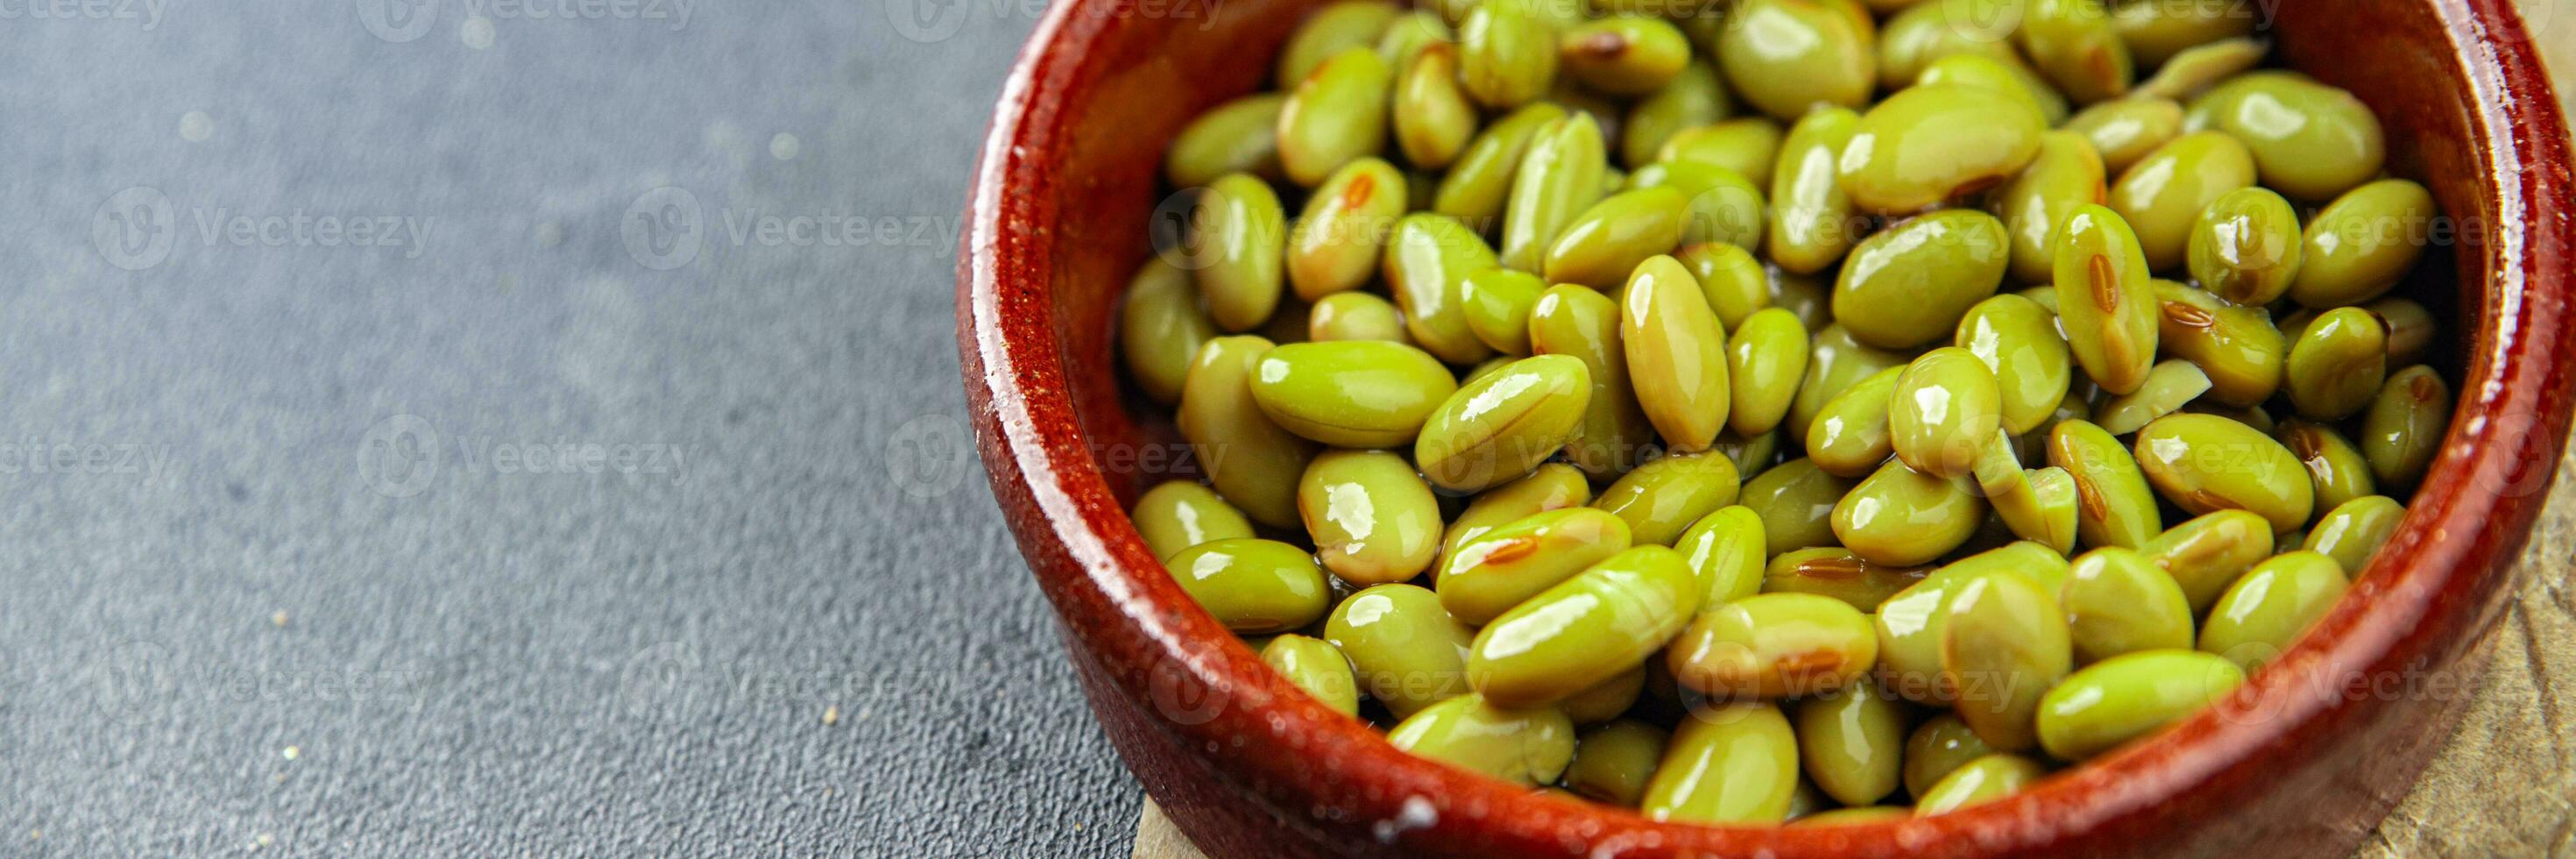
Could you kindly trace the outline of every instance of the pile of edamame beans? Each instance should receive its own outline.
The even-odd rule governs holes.
[[[1441,0],[1418,7],[1357,0],[1322,6],[1296,29],[1276,62],[1276,89],[1215,106],[1171,143],[1165,173],[1191,208],[1186,235],[1137,273],[1120,314],[1121,350],[1135,391],[1170,406],[1205,478],[1156,485],[1132,510],[1140,534],[1197,602],[1323,704],[1382,725],[1397,748],[1490,776],[1672,820],[1808,825],[1932,814],[1998,798],[2218,703],[2325,614],[2397,525],[2446,428],[2453,392],[2433,368],[2434,315],[2393,290],[2438,238],[2435,202],[2419,183],[2386,176],[2382,125],[2354,95],[2293,72],[2259,68],[2267,47],[2247,4],[2082,0]]]

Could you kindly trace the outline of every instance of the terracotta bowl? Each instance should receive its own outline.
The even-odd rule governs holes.
[[[1147,791],[1206,852],[1221,857],[1358,855],[1613,856],[1924,854],[2346,855],[2407,790],[2472,693],[2515,557],[2543,500],[2569,419],[2572,291],[2568,136],[2527,32],[2506,0],[2283,2],[2273,29],[2282,62],[2357,93],[2386,120],[2393,173],[2428,183],[2447,212],[2473,225],[2407,289],[2441,313],[2457,338],[2438,348],[2461,392],[2457,415],[2428,481],[2399,532],[2320,626],[2221,707],[2004,801],[1928,819],[1831,829],[1750,829],[1655,823],[1632,813],[1546,797],[1398,753],[1360,721],[1326,710],[1276,677],[1169,579],[1122,512],[1145,486],[1195,468],[1158,407],[1123,395],[1112,339],[1118,294],[1147,253],[1163,145],[1199,110],[1262,85],[1278,44],[1313,0],[1226,0],[1217,4],[1082,0],[1054,5],[1024,51],[999,103],[973,189],[958,282],[958,332],[966,388],[993,490],[1035,576],[1057,610],[1082,685],[1105,731]]]

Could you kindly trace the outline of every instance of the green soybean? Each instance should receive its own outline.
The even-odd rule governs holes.
[[[2019,792],[2046,775],[2048,771],[2043,764],[2022,756],[1999,752],[1975,759],[1955,769],[1918,796],[1914,813],[1918,816],[1936,815],[1998,800]]]
[[[2184,132],[2185,114],[2183,106],[2172,99],[2145,95],[2131,97],[2097,103],[2073,115],[2063,125],[2063,129],[2085,136],[2101,156],[2108,175],[2117,176]]]
[[[1580,507],[1543,512],[1487,530],[1464,542],[1443,560],[1435,585],[1442,606],[1456,619],[1475,625],[1484,625],[1533,597],[1630,547],[1630,531],[1624,520],[1600,510]]]
[[[2016,174],[2036,156],[2045,123],[2039,111],[2015,99],[1995,99],[1991,90],[1960,83],[1909,87],[1876,104],[1861,118],[1837,163],[1839,184],[1858,210],[1897,216],[1922,211],[1994,186]]]
[[[1987,573],[1961,582],[1949,605],[1948,619],[1942,634],[1941,659],[1944,684],[1957,691],[1956,712],[1989,746],[2010,751],[2026,750],[2038,744],[2033,724],[2043,694],[2073,668],[2068,621],[2055,594],[2026,577],[2007,573]]]
[[[2300,305],[2322,309],[2366,303],[2390,290],[2415,264],[2430,241],[2438,210],[2429,192],[2421,185],[2405,179],[2387,179],[2363,185],[2335,199],[2309,222],[2303,235],[2302,265],[2287,294]]]
[[[1340,601],[1327,619],[1325,638],[1350,659],[1362,691],[1382,704],[1398,719],[1407,718],[1438,702],[1467,694],[1465,662],[1475,631],[1446,614],[1433,591],[1409,584],[1385,584],[1363,589]]]
[[[1522,477],[1565,445],[1585,412],[1590,389],[1590,375],[1581,361],[1564,356],[1542,355],[1518,361],[1452,394],[1426,421],[1415,443],[1415,461],[1433,485],[1456,492],[1477,492]]]
[[[1502,228],[1501,259],[1506,266],[1535,273],[1543,270],[1545,256],[1564,227],[1599,197],[1606,168],[1601,130],[1589,116],[1578,112],[1550,123],[1533,136],[1509,190]]]
[[[2022,295],[2008,294],[1991,297],[1970,308],[1957,325],[1952,344],[1968,351],[1989,369],[1999,388],[2002,428],[2017,435],[2039,429],[2064,399],[2072,382],[2073,369],[2067,343],[2058,330],[2055,314]]]
[[[2227,589],[2211,609],[2198,638],[2199,651],[2219,655],[2250,673],[2285,652],[2309,627],[2331,610],[2347,588],[2344,571],[2333,558],[2318,552],[2304,550],[2278,555],[2257,565]]]
[[[1328,296],[1315,302],[1310,309],[1307,341],[1314,342],[1368,340],[1410,345],[1410,338],[1405,329],[1400,310],[1391,302],[1374,294],[1362,292],[1343,292]]]
[[[1668,664],[1678,683],[1714,697],[1778,699],[1809,696],[1844,687],[1866,676],[1876,663],[1878,643],[1868,616],[1837,599],[1805,593],[1762,593],[1708,609],[1681,632],[1668,654]]]
[[[1844,388],[1822,407],[1809,425],[1805,449],[1817,467],[1837,476],[1857,478],[1871,474],[1894,454],[1891,404],[1905,367],[1887,369]]]
[[[1694,162],[1727,169],[1743,177],[1757,187],[1769,187],[1786,130],[1777,122],[1767,117],[1753,116],[1736,118],[1685,129],[1674,134],[1656,151],[1655,160],[1661,162]]]
[[[1326,614],[1330,595],[1321,567],[1301,548],[1270,540],[1241,538],[1218,540],[1183,549],[1164,562],[1180,587],[1229,630],[1246,635],[1258,635],[1302,628]]]
[[[1357,682],[1347,659],[1329,642],[1301,635],[1287,634],[1276,637],[1259,650],[1264,663],[1329,708],[1345,715],[1356,715],[1358,707]]]
[[[2313,201],[2330,199],[2378,175],[2385,161],[2386,145],[2382,126],[2371,110],[2350,92],[2299,76],[2260,72],[2238,76],[2214,89],[2194,105],[2207,107],[2209,127],[2241,140],[2257,164],[2263,184],[2294,198]]]
[[[1810,341],[1804,323],[1785,308],[1767,308],[1746,316],[1727,343],[1727,376],[1731,386],[1731,406],[1726,410],[1728,427],[1742,436],[1759,436],[1770,432],[1784,420],[1806,372]]]
[[[1612,556],[1571,579],[1550,588],[1495,619],[1478,633],[1469,651],[1468,679],[1487,700],[1510,706],[1536,705],[1558,701],[1635,667],[1680,632],[1698,605],[1698,578],[1679,554],[1661,546],[1639,546]]]
[[[2157,419],[2173,413],[2211,389],[2211,379],[2201,368],[2187,360],[2175,359],[2160,362],[2152,367],[2145,383],[2136,391],[2107,398],[2093,417],[2095,422],[2106,431],[2116,435],[2129,434]]]
[[[1377,340],[1290,343],[1261,354],[1250,381],[1251,398],[1272,422],[1297,435],[1330,445],[1355,448],[1396,447],[1414,439],[1427,419],[1457,390],[1451,372],[1431,355],[1409,345]]]
[[[1836,323],[1825,327],[1812,338],[1808,369],[1784,427],[1795,437],[1805,437],[1810,431],[1810,426],[1830,399],[1855,383],[1888,369],[1904,367],[1912,359],[1908,353],[1871,347],[1858,342],[1843,325]]]
[[[2022,46],[2040,72],[2075,102],[2087,104],[2126,95],[2132,85],[2134,73],[2132,54],[2111,23],[2101,0],[2030,0],[2018,35]]]
[[[1256,365],[1273,348],[1270,342],[1258,337],[1238,336],[1210,339],[1197,356],[1185,384],[1175,422],[1218,492],[1228,501],[1256,521],[1276,527],[1293,527],[1299,522],[1295,507],[1295,487],[1316,449],[1316,444],[1277,425],[1258,404],[1252,389]]]
[[[1498,705],[1476,695],[1462,695],[1427,707],[1406,718],[1387,733],[1388,742],[1401,751],[1528,787],[1556,782],[1570,763],[1575,753],[1575,728],[1566,715],[1552,706],[1516,708]]]
[[[2183,591],[2195,615],[2206,612],[2233,581],[2273,552],[2274,532],[2266,518],[2250,511],[2227,510],[2206,514],[2177,525],[2144,544],[2138,551],[2174,578]]]
[[[2144,383],[2158,346],[2158,303],[2140,238],[2123,216],[2109,208],[2088,204],[2071,213],[2054,242],[2055,306],[2071,352],[2090,378],[2104,390],[2117,395],[2134,391]]]
[[[1861,343],[1886,349],[1908,349],[1948,337],[1968,310],[1995,293],[2010,261],[2010,241],[2003,223],[1987,213],[1970,209],[1950,209],[1915,218],[1867,238],[1852,249],[1837,278],[1832,299],[1833,316]]]
[[[1801,549],[1835,545],[1837,539],[1831,527],[1833,509],[1858,481],[1835,476],[1818,468],[1808,458],[1792,459],[1761,472],[1745,483],[1740,494],[1742,504],[1762,521],[1769,552],[1774,555]]]
[[[2353,499],[2334,508],[2324,515],[2302,541],[2301,548],[2322,553],[2335,560],[2343,569],[2357,573],[2365,568],[2369,561],[2393,534],[2405,513],[2405,508],[2393,499],[2385,496],[2372,495]]]
[[[2045,283],[2053,278],[2053,238],[2058,228],[2077,207],[2104,199],[2107,191],[2105,166],[2091,143],[2073,131],[2057,130],[2043,133],[2036,158],[2016,176],[1990,193],[1989,202],[2003,221],[2010,243],[2010,276],[2019,283]]]
[[[2271,398],[2281,385],[2291,348],[2263,308],[2234,305],[2204,290],[2171,281],[2156,280],[2153,287],[2158,305],[2157,328],[2159,345],[2169,353],[2197,365],[2209,380],[2211,398],[2227,405],[2252,408]]]
[[[1338,578],[1360,587],[1411,580],[1429,567],[1437,552],[1443,527],[1436,498],[1403,456],[1384,451],[1334,450],[1317,456],[1299,481],[1298,502],[1302,520],[1316,547],[1317,558]]]
[[[2301,232],[2296,213],[2280,195],[2263,187],[2248,187],[2227,193],[2210,204],[2200,215],[2187,242],[2187,263],[2191,274],[2204,288],[2234,304],[2250,307],[2266,306],[2287,292],[2301,265]]]
[[[1567,115],[1563,107],[1540,101],[1523,107],[1490,123],[1450,162],[1431,199],[1433,211],[1473,224],[1488,224],[1503,214],[1507,196],[1531,140],[1540,129]]]
[[[1702,586],[1701,607],[1711,608],[1759,593],[1765,582],[1766,536],[1762,519],[1751,508],[1739,505],[1724,507],[1704,517],[1685,530],[1674,545],[1694,570]]]
[[[1416,212],[1398,220],[1380,263],[1396,305],[1403,311],[1408,333],[1419,347],[1447,363],[1464,365],[1483,360],[1491,351],[1468,327],[1463,298],[1463,281],[1469,274],[1497,266],[1497,259],[1491,248],[1471,229],[1455,218]]]
[[[1772,172],[1768,199],[1772,206],[1764,247],[1768,257],[1784,270],[1802,274],[1818,273],[1838,262],[1867,231],[1855,217],[1853,203],[1842,186],[1837,160],[1860,126],[1861,115],[1844,107],[1816,110],[1794,122],[1781,146]]]
[[[1966,582],[1985,575],[2000,573],[2025,577],[2047,592],[2061,589],[2069,570],[2064,555],[2036,542],[2020,541],[1954,561],[1881,603],[1871,619],[1879,642],[1880,678],[1891,690],[1910,700],[1944,704],[1955,699],[1958,691],[1942,668],[1942,650],[1952,601]]]
[[[1941,477],[1956,478],[1970,475],[1983,446],[1995,440],[2000,425],[2001,397],[1993,373],[1972,352],[1956,347],[1942,347],[1919,356],[1898,376],[1890,400],[1890,436],[1895,455],[1914,470]]]
[[[1691,199],[1683,191],[1670,187],[1644,187],[1611,195],[1583,210],[1565,225],[1545,254],[1542,274],[1550,283],[1573,283],[1607,291],[1617,287],[1650,258],[1668,252],[1681,242],[1690,212]]]
[[[1574,793],[1602,803],[1627,808],[1637,807],[1664,754],[1671,734],[1661,728],[1635,719],[1621,719],[1590,730],[1578,738],[1575,755],[1564,775],[1564,785]]]
[[[1627,522],[1636,544],[1673,546],[1694,522],[1736,501],[1741,485],[1733,462],[1721,453],[1711,451],[1663,457],[1637,467],[1600,492],[1590,506],[1612,513]]]
[[[2111,7],[2112,25],[2129,47],[2137,63],[2143,66],[2154,66],[2166,63],[2192,47],[2251,34],[2265,18],[2244,8],[2228,4],[2186,3],[2121,3]]]
[[[2158,419],[2139,430],[2136,443],[2137,459],[2152,484],[2167,498],[2191,514],[2204,514],[2221,510],[2245,510],[2263,516],[2277,533],[2304,527],[2314,509],[2313,490],[2304,465],[2277,441],[2242,422],[2212,415],[2180,414]]]
[[[2253,185],[2256,179],[2255,164],[2246,147],[2231,135],[2203,130],[2182,135],[2163,145],[2126,170],[2111,188],[2108,205],[2133,227],[2149,269],[2162,272],[2183,267],[2190,237],[2202,213],[2227,194]]]
[[[1458,28],[1460,50],[1459,77],[1466,91],[1479,103],[1494,109],[1509,109],[1528,104],[1546,93],[1557,72],[1558,54],[1554,28],[1529,12],[1524,4],[1502,0],[1488,0],[1469,12]]]
[[[1278,116],[1287,99],[1283,93],[1261,93],[1228,101],[1194,118],[1174,139],[1165,157],[1165,176],[1173,187],[1186,189],[1205,186],[1228,173],[1248,173],[1267,179],[1284,179],[1278,155]]]
[[[2454,399],[2450,387],[2429,367],[2418,365],[2403,369],[2390,377],[2371,401],[2361,427],[2361,447],[2377,485],[2395,489],[2413,489],[2421,482],[2440,446]]]
[[[1461,296],[1464,318],[1472,334],[1487,346],[1507,355],[1525,356],[1531,353],[1529,318],[1547,284],[1537,276],[1516,270],[1496,267],[1469,274],[1461,283]]]
[[[1792,705],[1793,728],[1799,743],[1803,772],[1826,794],[1846,806],[1866,806],[1893,793],[1900,783],[1907,719],[1903,703],[1871,683],[1860,683]]]
[[[1611,95],[1634,96],[1654,92],[1680,73],[1691,57],[1690,41],[1678,27],[1662,18],[1633,15],[1614,15],[1586,22],[1564,31],[1559,37],[1559,67],[1564,73],[1594,90]]]
[[[1377,0],[1345,0],[1324,6],[1313,13],[1292,32],[1277,61],[1274,78],[1276,87],[1283,90],[1293,88],[1329,58],[1353,47],[1374,46],[1403,12],[1398,5]]]
[[[2074,482],[2078,498],[2078,533],[2083,543],[2093,546],[2142,547],[2163,529],[2155,496],[2136,460],[2111,434],[2087,420],[2067,420],[2052,426],[2048,439],[2048,460],[2054,466],[2066,470]]]
[[[1670,188],[1687,197],[1686,218],[1679,240],[1693,244],[1719,242],[1748,247],[1760,246],[1765,225],[1765,202],[1757,185],[1731,168],[1698,161],[1657,162],[1637,169],[1627,182],[1629,189]]]
[[[1469,143],[1477,129],[1478,111],[1459,83],[1457,49],[1448,41],[1434,41],[1423,46],[1399,72],[1395,92],[1389,106],[1389,123],[1399,150],[1410,165],[1435,170],[1449,165]]]
[[[1890,461],[1859,483],[1832,510],[1832,530],[1843,545],[1855,553],[1876,562],[1904,566],[1925,564],[1964,544],[1985,518],[1985,506],[1964,481],[1917,472],[1900,461]]]
[[[2037,110],[2046,124],[2053,125],[2067,117],[2069,110],[2065,97],[2050,84],[2016,58],[1971,54],[1946,56],[1925,66],[1914,80],[1914,85],[1941,84],[1961,84],[2004,94]]]
[[[2133,653],[2106,660],[2077,671],[2047,693],[2036,716],[2036,726],[2043,748],[2061,760],[2080,760],[2104,753],[2186,718],[2232,693],[2244,681],[2243,671],[2224,659],[2186,649],[2170,649]]]
[[[2073,560],[2060,597],[2067,618],[2076,665],[2088,665],[2128,653],[2170,649],[2189,650],[2193,643],[2193,616],[2189,602],[2176,580],[2142,553],[2114,546],[2093,550]]]
[[[1250,522],[1209,488],[1189,480],[1170,480],[1158,485],[1141,496],[1131,512],[1131,519],[1156,558],[1168,558],[1184,549],[1219,540],[1254,537],[1255,533]]]
[[[2001,59],[2019,59],[2010,40],[1986,38],[1974,28],[1959,26],[1952,16],[1952,3],[1919,1],[1894,14],[1883,23],[1877,38],[1877,72],[1881,89],[1893,91],[1913,84],[1925,67],[1945,57],[1960,54],[1974,54]]]
[[[1132,279],[1121,308],[1119,338],[1122,355],[1130,376],[1151,399],[1167,404],[1178,401],[1192,361],[1203,344],[1218,335],[1213,323],[1199,307],[1199,297],[1189,273],[1158,257],[1147,261]]]
[[[1633,169],[1658,160],[1658,152],[1670,139],[1683,130],[1713,123],[1725,118],[1733,107],[1717,69],[1706,61],[1694,60],[1688,64],[1666,84],[1631,107],[1625,118],[1625,130],[1621,143],[1621,163]]]
[[[1286,233],[1284,211],[1268,183],[1248,174],[1236,173],[1219,178],[1200,193],[1194,230],[1198,247],[1196,280],[1208,314],[1222,331],[1246,332],[1268,321],[1279,302],[1283,281],[1282,263]]]
[[[1611,299],[1592,289],[1558,284],[1542,294],[1529,319],[1532,350],[1539,354],[1572,357],[1587,367],[1590,394],[1577,427],[1565,446],[1568,460],[1597,479],[1610,480],[1632,469],[1652,438],[1652,429],[1632,387],[1621,337],[1621,310]]]
[[[1929,795],[1933,787],[1945,777],[1970,762],[1996,752],[1987,745],[1955,714],[1943,713],[1920,723],[1908,736],[1903,752],[1902,781],[1908,793],[1919,798]]]
[[[1585,506],[1590,500],[1591,486],[1580,471],[1565,463],[1549,463],[1540,466],[1527,476],[1481,493],[1452,519],[1444,535],[1442,549],[1444,558],[1455,555],[1463,544],[1497,527],[1548,511]]]
[[[1684,718],[1672,736],[1641,802],[1641,811],[1651,820],[1710,823],[1775,824],[1786,819],[1798,782],[1799,752],[1793,729],[1776,705],[1765,702],[1740,702],[1697,708]]]
[[[1406,189],[1403,174],[1382,159],[1360,158],[1336,171],[1315,192],[1288,238],[1285,263],[1287,276],[1299,298],[1311,302],[1364,285],[1376,273],[1386,232],[1406,210]]]
[[[2322,313],[2308,325],[2291,346],[2285,368],[2284,387],[2300,416],[2330,422],[2358,414],[2369,406],[2387,372],[2386,323],[2374,313],[2358,307],[2342,307]]]
[[[2375,494],[2377,487],[2367,459],[2349,440],[2329,426],[2296,420],[2281,422],[2272,434],[2306,467],[2318,510],[2330,510],[2354,499]]]
[[[1394,86],[1394,69],[1370,46],[1353,46],[1331,56],[1294,87],[1281,109],[1277,134],[1279,156],[1285,176],[1299,186],[1314,187],[1348,162],[1380,152],[1386,139],[1387,109]]]
[[[1761,590],[1765,593],[1805,593],[1837,599],[1864,613],[1873,612],[1886,600],[1928,577],[1933,569],[1919,566],[1895,566],[1871,562],[1843,548],[1821,547],[1786,552],[1773,559],[1761,576]]]
[[[1641,408],[1672,450],[1683,452],[1705,450],[1726,422],[1732,394],[1727,369],[1725,336],[1694,278],[1675,258],[1657,255],[1636,267],[1622,295],[1621,340],[1630,380]]]

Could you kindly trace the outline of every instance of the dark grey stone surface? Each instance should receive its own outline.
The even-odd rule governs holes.
[[[0,524],[0,855],[633,855],[638,853],[1103,856],[1127,849],[1137,794],[1076,695],[1047,609],[1005,534],[967,440],[952,335],[953,246],[976,143],[1037,4],[975,0],[617,0],[114,0],[90,5],[0,3]]]

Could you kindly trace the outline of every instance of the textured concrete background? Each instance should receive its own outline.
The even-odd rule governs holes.
[[[967,440],[952,334],[953,244],[976,144],[1034,8],[972,0],[951,17],[903,18],[904,2],[650,0],[633,5],[482,0],[123,0],[105,4],[0,3],[0,280],[0,778],[0,855],[950,855],[1103,856],[1128,850],[1138,794],[1078,699],[1047,609],[1005,533]],[[376,217],[418,225],[427,242],[383,246]]]

